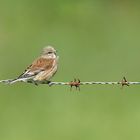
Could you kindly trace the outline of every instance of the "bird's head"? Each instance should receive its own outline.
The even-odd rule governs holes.
[[[48,47],[44,47],[42,52],[42,56],[50,58],[52,58],[56,57],[56,53],[57,51],[51,46],[46,46]]]

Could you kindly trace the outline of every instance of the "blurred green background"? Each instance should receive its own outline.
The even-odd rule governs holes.
[[[121,1],[99,0],[72,0],[70,1],[64,0],[2,0],[0,2],[0,61],[1,65],[0,72],[0,79],[4,79],[13,78],[19,75],[40,53],[43,47],[50,44],[56,48],[60,57],[59,62],[59,68],[58,72],[52,80],[55,81],[70,81],[74,78],[78,78],[82,81],[120,81],[124,75],[131,81],[139,81],[140,77],[139,73],[140,67],[139,63],[140,55],[140,6],[138,1],[120,0]],[[134,86],[126,87],[122,91],[120,86],[103,85],[81,86],[81,92],[74,90],[71,93],[69,87],[65,86],[59,86],[49,87],[45,85],[36,86],[24,83],[17,83],[13,85],[0,85],[0,140],[93,140],[139,140],[140,138],[140,86]]]

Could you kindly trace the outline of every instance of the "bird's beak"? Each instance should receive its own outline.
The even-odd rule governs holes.
[[[55,55],[59,52],[56,50],[55,53]]]

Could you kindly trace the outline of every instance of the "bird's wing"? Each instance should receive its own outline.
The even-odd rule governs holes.
[[[53,64],[54,59],[39,58],[36,60],[29,66],[27,68],[18,78],[27,78],[35,76],[42,71],[44,71],[48,69],[48,70],[52,68],[54,63]]]

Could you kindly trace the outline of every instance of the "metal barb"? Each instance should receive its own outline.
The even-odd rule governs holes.
[[[126,80],[126,76],[125,78],[124,76],[121,82],[122,87],[125,86],[129,86],[129,82]]]
[[[79,79],[74,79],[74,81],[69,82],[70,88],[71,91],[72,89],[72,87],[75,86],[77,91],[77,88],[80,92],[80,84],[81,84]]]

